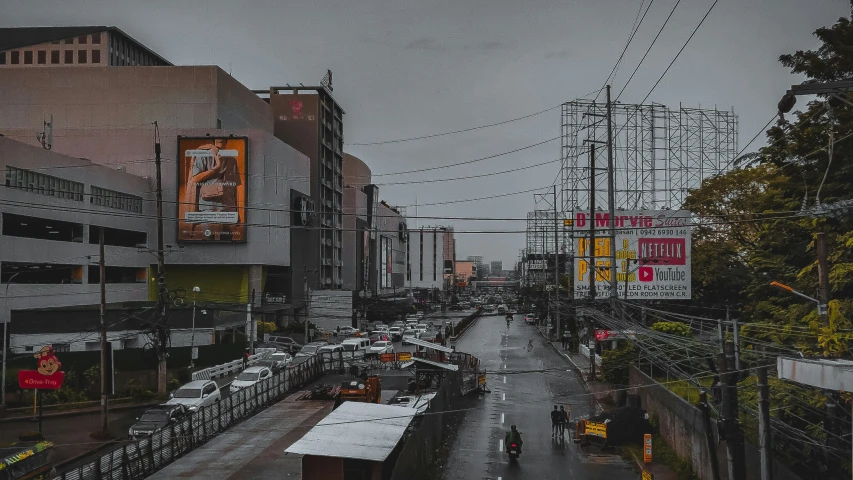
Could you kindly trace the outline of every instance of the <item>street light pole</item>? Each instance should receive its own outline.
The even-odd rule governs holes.
[[[11,313],[9,309],[8,295],[9,285],[14,278],[22,272],[17,272],[9,278],[6,283],[4,298],[6,305],[6,309],[9,313],[9,317],[5,319],[3,326],[3,341],[2,364],[2,387],[0,387],[0,405],[6,405],[5,394],[6,396],[6,377],[7,355],[7,332],[8,324],[11,319]]]
[[[818,308],[818,312],[822,320],[828,318],[827,304],[818,299],[812,297],[804,294],[795,290],[791,287],[787,285],[783,284],[779,282],[773,281],[770,285],[789,292],[806,299],[811,301],[817,304]],[[827,322],[824,324],[828,324],[828,320]]]

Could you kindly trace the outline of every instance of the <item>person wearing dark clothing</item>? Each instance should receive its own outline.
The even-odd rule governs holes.
[[[242,366],[244,370],[245,370],[248,364],[249,356],[250,358],[249,350],[247,349],[244,354],[242,360]]]
[[[559,410],[557,405],[554,405],[554,409],[551,411],[552,431],[552,437],[556,437],[558,432],[561,418],[561,414]]]
[[[560,405],[560,432],[561,436],[565,434],[566,428],[569,422],[568,412],[566,411],[564,406]]]
[[[519,454],[522,449],[523,442],[521,434],[517,429],[516,425],[512,425],[510,431],[506,433],[505,438],[505,448],[508,449],[510,444],[515,443],[518,447]]]
[[[562,347],[565,351],[566,350],[568,346],[568,342],[569,338],[568,336],[568,332],[564,331],[561,340]]]

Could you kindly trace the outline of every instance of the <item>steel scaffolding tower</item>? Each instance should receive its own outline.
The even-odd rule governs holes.
[[[703,180],[724,172],[737,153],[737,116],[732,112],[709,109],[679,107],[673,111],[664,105],[613,104],[612,108],[613,128],[613,144],[616,192],[616,208],[629,209],[678,209],[691,189],[698,187]],[[590,172],[589,157],[590,141],[602,145],[607,141],[606,103],[581,100],[562,104],[561,133],[562,137],[561,200],[562,212],[588,209]],[[595,176],[596,203],[604,207],[608,205],[606,176],[603,169],[606,164],[606,153],[601,147],[596,153],[596,169],[600,169]]]

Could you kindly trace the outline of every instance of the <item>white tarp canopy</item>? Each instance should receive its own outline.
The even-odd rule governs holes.
[[[423,347],[446,353],[452,353],[454,352],[452,348],[446,347],[439,344],[434,343],[419,339],[415,338],[411,338],[406,340],[406,342],[415,345]]]
[[[345,402],[322,420],[300,439],[284,451],[287,453],[345,458],[374,461],[384,461],[398,444],[416,411],[411,408],[360,402]]]
[[[437,362],[422,358],[418,357],[412,357],[412,360],[403,364],[400,366],[402,369],[406,369],[412,366],[416,362],[427,364],[436,367],[444,369],[451,371],[457,371],[459,367],[456,365]]]

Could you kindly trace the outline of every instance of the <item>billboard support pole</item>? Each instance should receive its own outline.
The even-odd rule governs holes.
[[[157,302],[158,312],[157,330],[158,348],[158,370],[157,385],[159,394],[165,394],[167,388],[166,379],[167,375],[166,356],[167,333],[166,328],[166,292],[164,258],[163,208],[161,162],[161,145],[159,141],[159,131],[157,121],[154,122],[156,136],[155,145],[156,191],[157,226],[157,270],[158,298]]]
[[[560,316],[559,279],[559,230],[557,212],[557,194],[556,183],[553,187],[554,205],[553,203],[554,219],[554,241],[555,251],[554,255],[555,261],[555,309],[554,326],[549,334],[549,338],[553,341],[553,334],[556,330],[556,334],[559,335],[559,330],[561,325]]]
[[[590,229],[590,236],[587,245],[590,253],[588,269],[589,275],[589,296],[592,304],[594,302],[596,294],[595,289],[595,278],[597,274],[595,264],[595,209],[596,205],[595,192],[595,144],[590,144],[590,175],[589,184],[590,192],[589,196],[590,200],[590,217],[589,221]],[[593,341],[593,348],[590,349],[590,379],[594,381],[596,374],[595,354],[596,356],[594,328],[590,319],[590,329],[593,333],[592,337]]]

